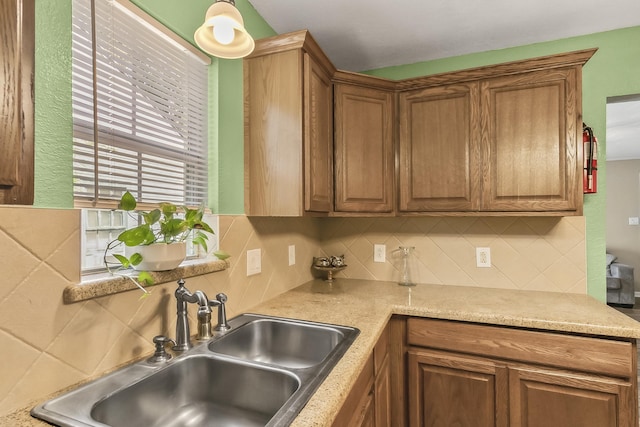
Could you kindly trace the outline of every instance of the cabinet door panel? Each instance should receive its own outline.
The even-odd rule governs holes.
[[[579,209],[578,198],[579,192],[578,169],[580,165],[577,141],[581,130],[579,113],[576,109],[579,92],[576,87],[578,69],[571,68],[490,79],[481,83],[482,111],[483,188],[482,209],[492,211],[570,211]]]
[[[0,83],[2,90],[0,97],[0,167],[0,204],[32,204],[34,197],[34,118],[33,91],[35,8],[34,0],[7,0],[0,3],[0,32],[1,36],[0,63]]]
[[[629,402],[634,402],[631,384],[610,378],[590,376],[559,371],[555,372],[521,368],[510,368],[509,376],[510,386],[510,401],[511,427],[563,427],[570,426],[593,427],[634,427],[635,408],[630,407]]]
[[[505,367],[489,360],[444,353],[416,349],[408,351],[409,426],[414,427],[437,427],[442,426],[485,427],[507,426],[507,375]]]
[[[480,181],[479,168],[480,163],[479,146],[479,120],[478,109],[479,103],[478,86],[475,82],[471,84],[440,87],[401,93],[399,102],[400,124],[399,163],[400,167],[399,180],[400,195],[399,204],[401,211],[462,211],[477,210],[479,206]]]
[[[391,427],[391,388],[389,356],[388,355],[384,359],[380,368],[376,374],[374,387],[375,387],[374,399],[375,403],[375,427]]]
[[[332,425],[334,427],[374,427],[375,419],[374,380],[374,366],[373,357],[369,357],[363,369],[345,400]]]
[[[393,179],[394,161],[393,138],[393,97],[392,92],[344,84],[335,84],[335,171],[336,211],[349,212],[393,212]]]
[[[331,81],[326,71],[315,62],[309,55],[304,54],[305,82],[304,110],[305,120],[305,211],[328,212],[332,211],[333,202],[333,89]]]
[[[302,75],[302,57],[300,51],[287,51],[244,60],[245,120],[245,149],[244,153],[245,183],[245,211],[247,215],[258,216],[300,216],[303,210],[302,157],[303,132]]]

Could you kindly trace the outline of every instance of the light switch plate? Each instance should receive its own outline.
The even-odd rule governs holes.
[[[631,225],[640,225],[640,218],[638,217],[629,217],[628,220],[628,224]]]
[[[249,276],[261,273],[261,249],[247,250],[247,276]]]

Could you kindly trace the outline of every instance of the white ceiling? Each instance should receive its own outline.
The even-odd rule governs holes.
[[[640,0],[436,0],[406,0],[402,1],[362,0],[248,0],[278,34],[307,28],[338,69],[360,71],[523,45],[581,35],[640,25]]]

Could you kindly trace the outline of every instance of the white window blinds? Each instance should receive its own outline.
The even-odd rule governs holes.
[[[206,205],[207,185],[207,62],[183,47],[160,30],[157,21],[151,24],[139,17],[145,12],[131,13],[131,3],[124,7],[113,0],[73,0],[73,119],[74,127],[73,160],[74,196],[77,206],[113,207],[113,202],[128,190],[141,202],[155,203],[165,201],[187,205]]]

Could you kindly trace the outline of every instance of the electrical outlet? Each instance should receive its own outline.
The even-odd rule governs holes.
[[[489,247],[476,247],[476,266],[482,268],[491,267],[491,256]]]
[[[382,244],[374,244],[374,262],[383,263],[385,262],[386,258],[386,245]]]
[[[296,261],[295,260],[295,245],[289,245],[288,248],[288,252],[289,266],[291,266],[295,265]]]
[[[638,217],[629,217],[628,220],[628,224],[631,225],[640,225],[640,218]]]
[[[247,250],[247,276],[253,275],[261,273],[261,249]]]

